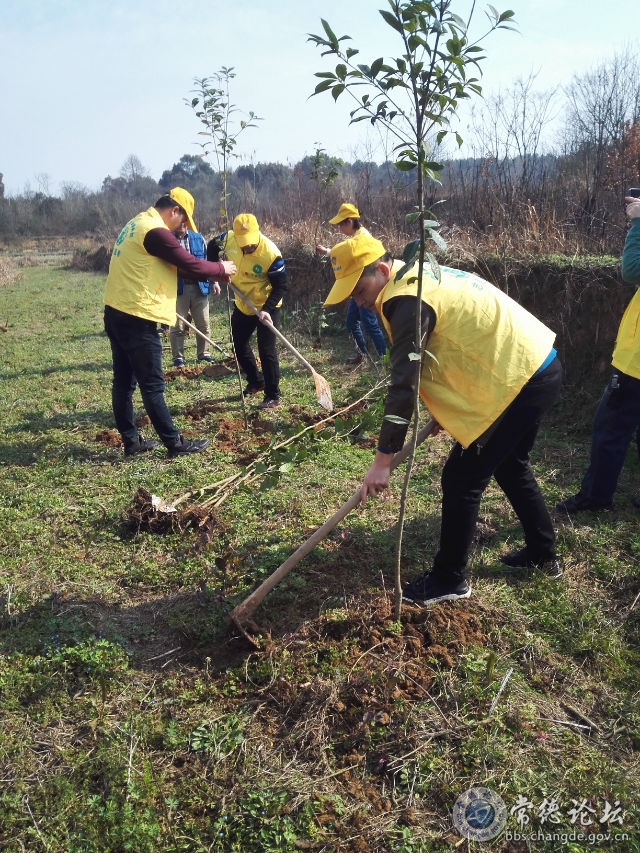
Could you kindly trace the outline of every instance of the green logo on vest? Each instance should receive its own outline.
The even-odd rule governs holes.
[[[255,264],[252,268],[252,272],[256,275],[260,275],[263,271],[263,267],[259,264]]]

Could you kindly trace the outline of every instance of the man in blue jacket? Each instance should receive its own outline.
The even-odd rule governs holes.
[[[210,338],[209,300],[210,284],[208,280],[200,281],[195,279],[178,277],[176,310],[178,315],[186,319],[190,313],[194,325],[205,337]],[[185,224],[174,233],[181,246],[197,258],[202,260],[206,259],[206,244],[202,234],[189,230]],[[184,349],[185,323],[177,316],[175,325],[171,327],[170,340],[174,367],[181,368],[185,365]],[[207,340],[196,334],[197,361],[215,362],[208,350]]]

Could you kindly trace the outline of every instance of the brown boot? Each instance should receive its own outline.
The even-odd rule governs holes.
[[[365,354],[359,351],[356,355],[345,360],[345,364],[352,366],[357,366],[361,364],[365,359]]]

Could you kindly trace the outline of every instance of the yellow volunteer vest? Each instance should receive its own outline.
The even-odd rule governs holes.
[[[628,375],[640,380],[640,290],[638,290],[627,306],[620,323],[612,360],[613,366]]]
[[[425,268],[422,299],[435,310],[436,322],[429,339],[422,363],[419,395],[437,422],[465,448],[483,434],[515,398],[526,383],[543,363],[553,347],[555,334],[537,319],[495,286],[473,274],[442,266],[440,283]],[[396,296],[417,294],[417,280],[408,281],[418,275],[416,266],[397,282],[392,279],[402,263],[394,262],[391,279],[378,296],[376,307],[391,339],[391,330],[382,310],[384,303]]]
[[[232,231],[228,231],[225,239],[224,250],[227,258],[235,263],[237,271],[231,278],[232,283],[250,300],[257,309],[261,309],[270,294],[272,287],[266,273],[273,263],[281,254],[276,245],[262,234],[257,248],[252,254],[243,254],[241,250],[236,243],[235,236]],[[237,295],[234,300],[236,307],[243,313],[249,316],[253,313]],[[282,305],[281,299],[276,308]]]
[[[143,241],[148,231],[154,228],[167,227],[157,210],[152,207],[134,217],[126,224],[117,239],[112,253],[104,295],[104,303],[118,310],[131,315],[172,326],[176,321],[177,270],[175,266],[149,254],[144,248]]]

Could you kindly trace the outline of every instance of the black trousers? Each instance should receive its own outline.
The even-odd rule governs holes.
[[[271,330],[254,315],[246,315],[235,306],[231,318],[231,327],[234,349],[240,368],[245,374],[249,384],[254,385],[264,384],[265,399],[275,399],[280,397],[280,390],[279,385],[280,373],[278,357],[276,346],[276,337]],[[255,356],[249,343],[254,331],[257,331],[257,343],[262,372],[258,371]],[[273,322],[277,329],[280,309],[276,308],[269,312]]]
[[[138,384],[144,407],[158,436],[168,448],[180,440],[180,434],[173,421],[164,397],[165,383],[162,365],[162,346],[157,327],[157,323],[124,313],[106,305],[104,311],[104,325],[111,345],[113,365],[112,405],[116,426],[121,435],[125,447],[135,445],[139,440],[139,432],[134,420],[133,394]]]
[[[529,456],[535,442],[542,416],[554,403],[562,386],[563,368],[557,356],[544,371],[533,376],[508,408],[484,445],[473,444],[466,449],[456,442],[442,471],[442,512],[440,546],[434,561],[433,572],[444,579],[464,577],[475,530],[481,497],[493,476],[506,496],[524,529],[524,541],[532,560],[539,561],[555,557],[555,534],[550,516],[529,462]]]

